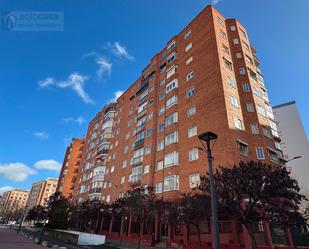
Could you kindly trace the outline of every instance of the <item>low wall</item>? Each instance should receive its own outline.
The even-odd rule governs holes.
[[[105,235],[101,235],[88,233],[81,232],[68,230],[56,230],[56,231],[68,234],[70,234],[74,235],[78,237],[77,242],[78,245],[100,245],[105,244],[106,238],[106,236]]]

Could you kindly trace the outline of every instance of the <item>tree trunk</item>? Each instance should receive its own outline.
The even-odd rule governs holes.
[[[200,249],[203,249],[201,237],[199,224],[198,226],[197,224],[196,226],[198,233],[198,237],[199,241]]]
[[[140,228],[139,237],[137,249],[140,249],[141,239],[142,241],[143,229],[144,229],[143,224],[143,222],[144,224],[143,219],[141,219]]]

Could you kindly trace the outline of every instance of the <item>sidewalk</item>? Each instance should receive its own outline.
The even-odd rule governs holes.
[[[34,243],[33,240],[28,239],[18,234],[17,233],[16,231],[7,227],[0,227],[0,249],[42,249],[42,247],[41,246]]]

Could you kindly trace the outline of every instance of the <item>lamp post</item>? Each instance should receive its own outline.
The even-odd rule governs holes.
[[[286,163],[287,163],[294,160],[299,159],[303,156],[298,155],[300,156],[295,156],[292,158],[286,161]]]
[[[204,148],[200,148],[207,153],[208,164],[209,168],[209,174],[210,190],[211,200],[212,216],[213,230],[214,248],[216,249],[220,249],[219,227],[218,223],[217,204],[216,194],[214,181],[213,168],[213,159],[211,151],[212,147],[211,146],[211,141],[214,141],[213,146],[218,136],[215,133],[211,132],[207,132],[200,134],[198,137],[202,144]]]

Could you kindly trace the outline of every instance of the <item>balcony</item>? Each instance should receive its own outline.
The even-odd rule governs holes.
[[[130,164],[133,166],[137,166],[142,164],[143,160],[143,156],[139,156],[139,157],[132,158]]]
[[[95,175],[92,177],[92,182],[95,181],[103,181],[104,179],[104,174],[102,173]]]
[[[254,61],[256,66],[259,66],[260,65],[260,61],[256,55],[255,53],[253,56]]]
[[[137,149],[144,145],[144,139],[143,139],[136,141],[134,144],[134,149]]]
[[[145,123],[142,124],[137,127],[136,126],[135,133],[136,134],[137,134],[145,130]]]
[[[131,175],[130,181],[130,185],[133,186],[140,185],[141,183],[142,174],[139,174],[135,175]]]
[[[99,138],[99,143],[98,144],[100,145],[104,143],[109,143],[110,142],[110,138],[101,138],[100,140]]]
[[[100,149],[102,150],[98,150],[97,153],[97,157],[105,155],[108,155],[108,151],[110,150],[106,149]]]
[[[137,117],[137,120],[141,118],[146,115],[147,109],[144,109],[144,110],[139,113],[138,112],[136,119]]]
[[[102,188],[92,188],[91,190],[90,188],[89,194],[93,194],[98,193],[100,194],[102,190]]]

